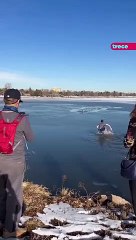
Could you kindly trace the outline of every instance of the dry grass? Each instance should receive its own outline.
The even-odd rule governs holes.
[[[62,186],[61,190],[60,188],[56,196],[51,196],[51,194],[47,188],[46,187],[37,185],[30,182],[24,182],[23,184],[24,202],[26,207],[25,211],[23,215],[26,215],[32,217],[32,219],[28,220],[25,225],[28,231],[29,232],[38,227],[47,227],[49,226],[44,226],[42,222],[41,222],[35,218],[36,217],[38,212],[43,213],[43,209],[48,205],[52,203],[57,203],[57,204],[62,201],[62,202],[67,203],[73,207],[76,208],[83,208],[90,211],[91,214],[95,214],[101,212],[106,212],[111,219],[126,219],[129,213],[132,212],[132,206],[126,201],[120,197],[113,195],[112,194],[110,198],[105,195],[101,195],[96,193],[91,195],[91,196],[87,193],[87,197],[84,197],[77,195],[77,192],[68,188],[64,188],[64,186]],[[116,211],[116,208],[121,211],[121,215],[119,217]],[[57,221],[56,219],[54,224],[58,223],[58,219]]]
[[[57,193],[62,197],[66,197],[64,196],[71,197],[75,195],[75,194],[74,190],[72,190],[68,188],[63,187],[60,189],[59,190]]]
[[[46,226],[39,220],[35,218],[32,219],[28,220],[25,224],[25,226],[28,232],[30,232],[35,229],[38,228],[42,228]]]
[[[34,184],[30,182],[24,182],[23,185],[24,205],[25,203],[26,209],[23,215],[33,216],[31,217],[36,216],[37,212],[38,212],[42,213],[45,206],[49,204],[51,199],[50,196],[51,194],[46,187],[40,186],[36,184]]]

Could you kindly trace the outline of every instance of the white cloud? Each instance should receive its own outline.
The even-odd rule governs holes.
[[[11,83],[12,87],[17,88],[24,88],[26,89],[30,87],[39,89],[40,88],[48,88],[49,86],[49,79],[48,81],[45,79],[38,78],[26,76],[25,75],[11,72],[4,71],[0,71],[0,87],[2,88],[4,87],[6,83]]]

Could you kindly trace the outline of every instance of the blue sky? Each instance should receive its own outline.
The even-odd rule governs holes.
[[[117,91],[136,92],[136,51],[114,51],[110,49],[111,42],[136,42],[136,0],[56,0],[0,0],[0,87],[4,87],[5,83],[11,83],[13,88],[17,88],[50,89],[54,87],[59,87],[64,90],[84,90],[103,91],[107,90],[112,91]]]

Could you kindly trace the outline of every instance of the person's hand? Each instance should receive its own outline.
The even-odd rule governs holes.
[[[134,144],[134,139],[132,138],[128,138],[130,139],[125,138],[123,144],[124,142],[124,147],[127,148],[131,148]]]

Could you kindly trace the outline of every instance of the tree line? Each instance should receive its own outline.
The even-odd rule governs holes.
[[[52,97],[119,97],[132,96],[136,96],[136,92],[129,93],[125,92],[111,91],[93,91],[89,90],[87,91],[83,90],[81,91],[77,91],[65,90],[57,92],[51,89],[35,89],[35,90],[30,87],[29,89],[19,89],[23,97],[24,96],[29,96]],[[3,95],[4,91],[9,88],[12,88],[10,84],[6,84],[4,88],[0,88],[0,95]]]

